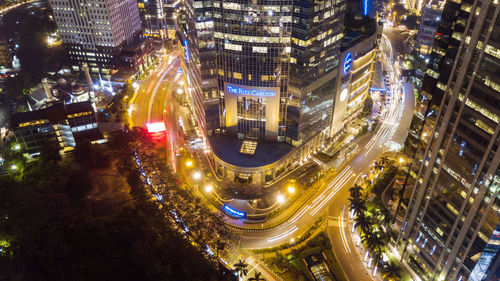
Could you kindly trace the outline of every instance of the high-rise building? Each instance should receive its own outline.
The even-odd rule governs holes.
[[[277,2],[261,0],[248,2],[200,1],[186,1],[179,21],[182,27],[181,41],[190,64],[195,70],[186,73],[190,78],[190,94],[195,111],[203,115],[199,120],[208,140],[216,173],[220,176],[234,177],[241,182],[267,183],[308,159],[321,147],[325,140],[340,131],[344,125],[344,118],[339,118],[332,123],[332,116],[338,107],[346,107],[352,96],[347,89],[339,102],[340,92],[348,86],[354,60],[360,59],[358,66],[363,73],[372,69],[361,64],[373,59],[374,40],[367,40],[367,48],[357,46],[352,53],[342,53],[340,47],[343,41],[343,23],[346,5],[344,0],[331,0],[323,2],[293,0]],[[355,98],[364,99],[366,92],[358,92]],[[195,82],[201,86],[201,91],[196,94]],[[189,24],[191,18],[194,23]]]
[[[398,242],[403,258],[423,280],[468,280],[483,253],[488,250],[487,246],[500,220],[500,135],[500,33],[497,27],[500,22],[498,2],[493,0],[479,1],[475,0],[461,1],[448,0],[443,10],[426,71],[418,97],[418,101],[405,149],[414,155],[413,170],[409,174],[415,177],[415,184],[409,187],[409,198],[403,197],[401,210],[406,210],[403,220]]]
[[[139,0],[138,3],[139,11],[142,25],[143,33],[146,36],[157,39],[167,39],[167,33],[166,18],[163,4],[164,0]]]
[[[82,63],[87,62],[93,72],[97,72],[110,73],[116,66],[116,57],[119,53],[124,45],[132,42],[135,37],[141,32],[141,25],[137,2],[136,0],[49,0],[59,31],[62,40],[74,64],[74,69],[79,70]]]
[[[439,24],[441,16],[441,12],[443,8],[445,1],[439,1],[431,1],[422,7],[421,11],[420,22],[416,39],[416,45],[415,47],[421,55],[426,56],[430,53],[431,46],[435,36],[437,27]]]
[[[175,39],[177,10],[180,7],[181,1],[177,0],[138,0],[138,4],[141,20],[143,32],[143,35],[151,38],[160,40],[171,39]]]

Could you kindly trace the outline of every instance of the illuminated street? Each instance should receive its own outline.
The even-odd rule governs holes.
[[[273,220],[272,228],[265,227],[267,223],[247,229],[239,227],[235,228],[236,233],[241,236],[241,246],[247,248],[265,248],[287,243],[292,239],[296,239],[315,222],[318,218],[327,214],[329,221],[328,231],[333,244],[333,250],[343,269],[350,280],[369,280],[363,266],[355,252],[347,226],[345,209],[348,208],[348,188],[359,178],[360,174],[368,171],[372,162],[377,159],[383,152],[388,150],[387,144],[389,144],[398,126],[408,126],[408,124],[399,124],[405,103],[408,99],[413,100],[413,93],[408,93],[403,97],[402,91],[403,87],[399,81],[400,73],[399,64],[395,62],[394,52],[390,43],[384,35],[382,42],[382,59],[385,68],[390,74],[390,81],[391,95],[386,108],[382,109],[381,120],[376,130],[368,137],[361,138],[358,143],[359,147],[349,159],[349,163],[344,163],[337,172],[325,174],[323,181],[324,183],[309,201],[292,215],[287,212]],[[135,104],[150,105],[146,106],[134,107],[132,115],[135,124],[143,124],[163,120],[166,124],[171,163],[175,168],[180,162],[175,160],[174,151],[177,146],[186,146],[185,140],[179,139],[179,116],[186,123],[189,112],[186,107],[180,105],[172,97],[177,88],[182,88],[181,76],[177,71],[177,61],[169,56],[170,64],[163,65],[142,83]],[[184,180],[191,178],[185,169],[180,172],[185,174]],[[198,151],[199,159],[204,160],[204,151]],[[186,181],[191,185],[196,185],[195,181]],[[413,110],[406,110],[406,114],[411,114]],[[267,271],[263,267],[258,271]]]

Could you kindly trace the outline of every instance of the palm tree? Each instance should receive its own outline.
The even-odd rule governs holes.
[[[372,222],[370,218],[368,217],[364,211],[360,212],[359,212],[355,219],[355,227],[359,227],[359,228],[363,233],[367,234],[371,233],[372,229]]]
[[[239,260],[239,262],[233,265],[234,269],[238,274],[240,278],[247,275],[248,273],[248,268],[247,270],[248,264],[243,260]]]
[[[351,210],[353,210],[355,214],[366,211],[367,209],[366,205],[366,201],[360,198],[349,198]]]
[[[381,225],[382,225],[387,229],[389,229],[391,225],[392,220],[393,218],[391,212],[388,208],[382,208],[381,211],[382,218],[381,219]]]
[[[374,253],[379,252],[384,244],[382,242],[377,236],[376,233],[365,233],[361,238],[362,242],[366,243],[367,250]]]
[[[401,276],[401,268],[397,263],[393,261],[390,261],[385,264],[383,269],[384,271],[383,277],[385,280],[392,281],[396,281],[400,280]]]
[[[356,184],[354,184],[354,186],[350,188],[349,187],[350,196],[353,198],[358,198],[362,196],[362,194],[361,192],[363,189],[360,185]]]
[[[381,171],[382,172],[384,168],[385,167],[378,162],[375,162],[374,169],[377,170]]]
[[[248,281],[267,281],[263,278],[261,278],[261,273],[256,271],[255,270],[254,277],[248,279]]]
[[[382,156],[379,161],[380,165],[385,166],[383,167],[387,166],[388,162],[389,164],[389,160],[386,156]]]

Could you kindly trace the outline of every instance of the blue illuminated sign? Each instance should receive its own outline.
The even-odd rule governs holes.
[[[184,43],[185,53],[186,61],[189,61],[189,53],[188,44],[187,40],[183,40],[185,41],[182,43]]]
[[[238,218],[244,218],[246,215],[246,213],[236,210],[227,205],[224,205],[224,210],[231,216]]]
[[[344,59],[343,66],[343,70],[344,74],[347,74],[350,70],[352,66],[352,56],[350,52],[348,53],[347,53]]]
[[[384,92],[387,90],[384,88],[370,88],[371,91],[377,91]]]
[[[277,94],[273,91],[267,91],[252,89],[247,89],[239,87],[235,87],[228,85],[227,88],[228,92],[233,94],[242,95],[247,95],[265,97],[271,97],[276,95]]]
[[[363,15],[366,16],[368,15],[368,2],[369,4],[368,0],[363,0]]]

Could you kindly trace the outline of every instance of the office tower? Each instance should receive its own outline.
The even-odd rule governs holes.
[[[173,39],[175,38],[176,24],[176,10],[180,5],[180,1],[170,0],[138,0],[138,4],[142,27],[143,35],[158,40],[164,40],[168,38]]]
[[[326,127],[327,121],[319,125],[310,120],[317,115],[320,106],[331,106],[334,92],[325,88],[336,77],[336,70],[339,63],[339,50],[345,5],[344,1],[328,1],[321,3],[294,1],[282,2],[278,5],[271,1],[254,1],[246,3],[226,3],[219,1],[213,1],[213,33],[218,81],[220,129],[241,139],[286,142],[295,145],[300,145]],[[306,130],[314,128],[314,133]]]
[[[153,39],[164,40],[168,38],[173,39],[175,38],[176,24],[176,10],[180,5],[180,1],[168,0],[139,0],[138,3],[139,11],[144,35]]]
[[[500,117],[500,33],[497,27],[500,22],[498,1],[446,1],[429,59],[429,64],[420,91],[406,149],[415,155],[416,183],[410,187],[411,195],[407,201],[403,199],[402,209],[406,209],[398,242],[404,259],[423,280],[467,280],[478,261],[500,219],[499,209],[500,155],[499,145]]]
[[[119,53],[124,45],[133,41],[136,35],[140,34],[141,30],[141,26],[137,2],[134,0],[49,0],[50,4],[63,42],[74,64],[73,66],[75,70],[79,70],[82,63],[87,62],[90,67],[92,72],[98,72],[109,73],[116,68],[116,57]]]
[[[142,25],[143,33],[146,36],[158,39],[164,39],[167,37],[166,30],[166,18],[164,12],[163,4],[163,0],[139,0],[138,3],[139,11]]]
[[[417,49],[420,54],[426,57],[430,52],[431,47],[433,42],[437,27],[439,24],[441,16],[441,12],[446,1],[439,1],[431,1],[422,7],[421,11],[420,22],[417,35],[415,48]]]
[[[180,35],[187,63],[192,69],[183,72],[191,81],[189,94],[196,112],[203,115],[199,118],[200,130],[206,133],[205,138],[213,166],[218,176],[233,178],[241,183],[267,184],[308,159],[323,145],[324,141],[339,132],[345,124],[345,118],[331,119],[334,112],[341,111],[345,113],[352,96],[347,89],[351,76],[351,66],[358,62],[355,68],[360,71],[372,71],[364,65],[373,59],[374,39],[365,48],[355,47],[353,53],[341,53],[343,20],[346,6],[345,2],[334,0],[321,2],[292,0],[277,2],[262,0],[253,0],[242,2],[205,1],[186,1],[179,19],[181,30]],[[367,92],[356,92],[364,96],[356,100],[364,100]],[[196,93],[197,87],[192,85],[200,85],[201,91]],[[357,37],[356,42],[365,40]]]

